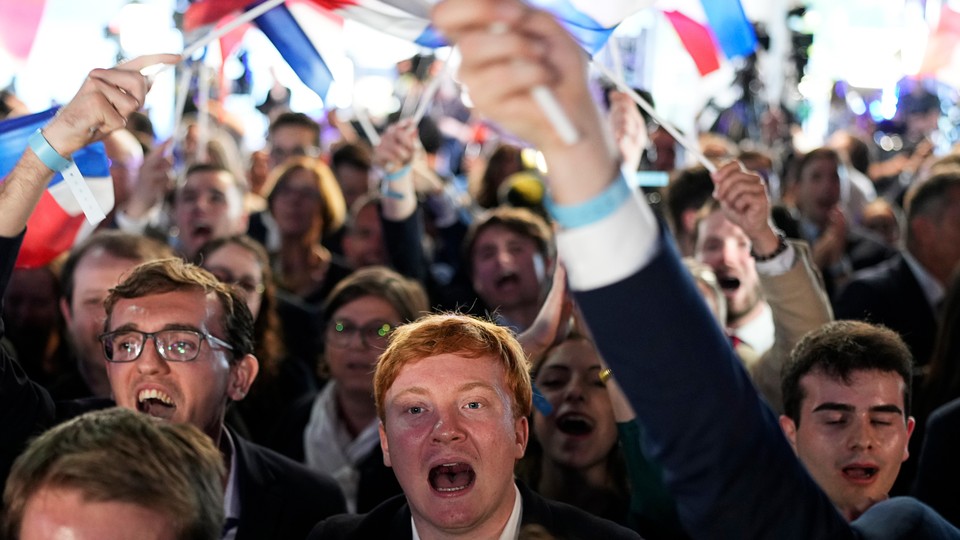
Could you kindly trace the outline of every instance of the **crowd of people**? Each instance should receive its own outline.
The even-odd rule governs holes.
[[[960,416],[960,159],[930,153],[928,109],[907,108],[908,155],[873,163],[861,133],[839,131],[826,146],[802,153],[782,144],[738,144],[715,135],[701,137],[699,149],[716,171],[669,162],[661,127],[647,124],[628,94],[611,91],[604,107],[595,103],[584,54],[552,17],[514,0],[446,0],[434,8],[433,23],[462,50],[459,79],[469,91],[477,119],[451,121],[437,106],[420,123],[401,117],[383,126],[374,144],[341,122],[338,140],[324,140],[319,122],[297,111],[273,111],[263,147],[244,161],[226,124],[202,134],[188,121],[184,140],[155,142],[139,110],[150,87],[141,69],[181,61],[175,54],[146,56],[91,73],[72,101],[41,129],[0,187],[0,288],[4,293],[0,354],[0,474],[4,478],[2,534],[7,538],[189,538],[501,538],[829,538],[960,539],[960,470],[954,460]],[[48,267],[13,268],[27,222],[61,159],[99,139],[106,142],[117,205],[97,230]],[[574,142],[561,138],[533,95],[547,88],[578,132]],[[663,191],[634,188],[631,175],[654,166],[671,175]],[[541,151],[544,165],[537,169],[522,146]],[[466,128],[481,117],[503,132]]]

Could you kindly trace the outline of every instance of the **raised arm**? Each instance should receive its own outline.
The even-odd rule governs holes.
[[[91,72],[75,96],[42,130],[44,138],[56,153],[66,158],[90,143],[100,140],[112,131],[125,126],[127,115],[141,107],[148,89],[148,81],[139,71],[145,67],[159,63],[174,63],[181,57],[174,55],[149,55],[135,59],[111,69],[96,69]],[[0,186],[0,236],[12,237],[21,233],[54,172],[31,150],[26,150],[18,163]]]
[[[645,452],[663,467],[666,484],[678,503],[680,520],[693,537],[728,538],[850,538],[850,529],[793,455],[772,412],[762,402],[720,328],[710,314],[670,243],[644,201],[634,195],[620,178],[618,154],[586,89],[585,56],[551,17],[511,0],[445,0],[434,9],[437,26],[459,43],[464,58],[460,74],[480,112],[536,145],[545,155],[550,172],[550,189],[555,205],[553,213],[564,229],[558,239],[559,254],[567,269],[570,283],[605,360],[609,363],[645,431]],[[530,97],[532,87],[543,84],[552,91],[583,137],[576,144],[564,145]]]

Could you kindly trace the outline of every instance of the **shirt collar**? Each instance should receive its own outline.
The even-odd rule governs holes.
[[[514,485],[515,499],[512,512],[502,532],[499,537],[499,540],[516,540],[519,535],[522,516],[522,498],[515,482]],[[421,540],[415,523],[411,515],[412,540]]]

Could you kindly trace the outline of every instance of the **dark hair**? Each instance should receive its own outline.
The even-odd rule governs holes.
[[[335,170],[340,167],[345,165],[364,170],[370,170],[372,167],[372,157],[369,149],[364,145],[353,143],[346,143],[337,147],[331,154],[331,168]]]
[[[259,362],[261,375],[276,375],[285,351],[283,340],[282,329],[277,311],[276,287],[268,254],[260,242],[244,234],[212,239],[201,246],[195,258],[195,263],[203,267],[203,261],[212,253],[228,245],[236,245],[253,254],[261,269],[261,278],[264,289],[261,298],[260,310],[255,318],[253,331],[254,341],[254,353]]]
[[[521,148],[507,144],[500,144],[487,159],[482,175],[478,177],[478,181],[470,187],[470,191],[477,204],[482,208],[492,208],[498,205],[498,188],[508,176],[525,168],[522,157]]]
[[[667,217],[676,234],[695,232],[682,230],[682,216],[684,211],[692,209],[699,210],[707,201],[711,199],[714,188],[714,184],[709,171],[701,166],[678,170],[675,174],[669,184],[665,194],[667,213]]]
[[[320,125],[314,120],[305,114],[297,112],[284,112],[279,115],[270,125],[268,129],[268,134],[272,137],[276,130],[282,127],[291,126],[303,127],[312,131],[314,135],[313,145],[320,146]]]
[[[805,169],[813,162],[825,159],[830,159],[839,165],[841,161],[839,154],[833,149],[825,147],[820,147],[808,152],[799,158],[796,167],[796,182],[798,183],[802,180]]]
[[[72,309],[72,295],[75,287],[74,276],[76,268],[87,254],[98,249],[113,257],[134,262],[144,262],[155,259],[175,257],[175,253],[170,246],[149,236],[131,234],[116,230],[105,230],[97,232],[72,249],[62,267],[60,277],[63,296]]]
[[[936,222],[941,220],[949,204],[949,192],[960,187],[960,168],[955,169],[945,168],[922,183],[917,184],[906,194],[904,206],[907,212],[907,247],[911,246],[914,240],[914,233],[911,224],[916,217],[923,216]]]
[[[546,259],[552,259],[554,251],[552,231],[544,219],[526,208],[498,207],[487,211],[480,215],[470,226],[463,240],[464,258],[467,263],[467,271],[472,274],[473,248],[478,237],[486,230],[495,226],[499,226],[524,237],[532,239],[536,244],[538,252]]]
[[[372,296],[379,298],[390,304],[404,323],[415,320],[429,310],[429,302],[426,294],[419,282],[407,278],[394,271],[382,266],[372,266],[357,270],[337,283],[325,300],[323,311],[328,320],[336,311],[346,304],[363,297]]]
[[[913,359],[911,352],[897,333],[883,326],[858,321],[842,320],[828,323],[804,336],[791,352],[791,356],[781,375],[781,387],[785,414],[799,426],[802,401],[805,397],[800,381],[808,373],[819,372],[848,384],[854,372],[867,371],[895,372],[905,381],[904,399],[905,415],[909,413],[909,404],[911,392]]]
[[[226,340],[233,348],[232,352],[235,360],[239,360],[248,354],[253,354],[254,348],[253,318],[244,300],[229,286],[220,282],[214,275],[200,267],[177,258],[167,258],[143,263],[133,269],[128,277],[119,285],[111,289],[105,302],[107,318],[105,324],[105,329],[109,328],[113,308],[119,300],[141,298],[146,296],[179,291],[199,291],[205,294],[215,294],[222,308],[223,316],[221,323],[226,333]]]
[[[245,179],[238,177],[236,173],[223,164],[215,162],[205,162],[201,163],[194,163],[189,166],[184,174],[183,178],[185,179],[195,174],[208,172],[213,173],[222,173],[227,174],[230,178],[234,187],[239,190],[241,194],[245,194],[248,188]],[[177,191],[183,188],[181,184]]]

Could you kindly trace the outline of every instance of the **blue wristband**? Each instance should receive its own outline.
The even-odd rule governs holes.
[[[389,173],[383,174],[383,180],[386,182],[392,182],[397,180],[405,176],[409,173],[411,168],[409,164]]]
[[[549,196],[544,199],[544,206],[557,223],[566,229],[581,227],[595,223],[609,216],[622,206],[622,204],[632,196],[632,190],[621,173],[615,181],[601,193],[590,199],[581,203],[572,205],[556,205]]]
[[[56,172],[60,172],[70,166],[71,160],[63,157],[51,146],[42,133],[41,129],[37,129],[30,137],[28,141],[29,146],[37,156],[47,167]]]

